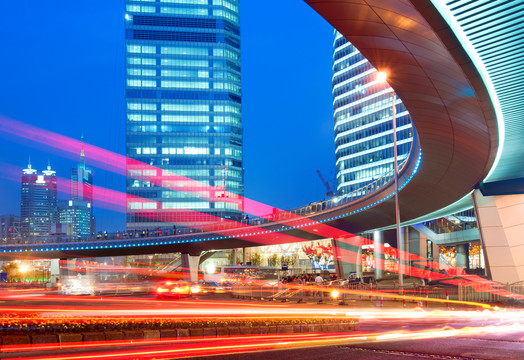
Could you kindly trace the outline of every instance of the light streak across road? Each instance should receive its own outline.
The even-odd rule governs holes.
[[[275,210],[278,215],[278,221],[285,227],[299,229],[325,238],[336,239],[340,242],[359,247],[363,244],[370,244],[371,241],[328,225],[250,199],[226,192],[220,188],[208,185],[163,169],[152,166],[124,156],[38,127],[0,116],[3,126],[0,131],[10,135],[13,139],[42,145],[65,156],[77,156],[82,146],[93,156],[94,165],[119,174],[128,176],[132,168],[140,169],[140,174],[132,176],[171,190],[184,192],[207,201],[222,201],[226,198],[230,201],[242,201],[245,213],[274,220]],[[197,228],[203,231],[212,231],[214,224],[221,224],[224,230],[215,232],[261,245],[281,244],[305,241],[303,239],[279,232],[269,231],[261,227],[240,223],[189,210],[163,211],[155,210],[141,210],[141,215],[156,220],[160,218],[169,223],[179,223],[180,215],[198,214],[204,222],[200,225],[181,223],[186,226]],[[439,280],[452,284],[471,285],[485,285],[487,280],[471,275],[459,280],[445,280],[450,276],[433,271],[438,269],[438,264],[429,264],[434,270],[424,270],[414,266],[402,265],[403,273],[409,272],[411,276],[428,279]],[[151,202],[151,200],[138,198],[104,188],[95,188],[94,194],[98,194],[97,200],[113,208],[123,205],[125,210],[129,201]],[[356,259],[359,255],[354,251],[339,248],[337,250],[342,259]],[[398,255],[403,259],[429,261],[415,254],[402,252]],[[493,287],[488,291],[503,296],[514,296],[507,291]],[[462,269],[450,269],[455,273],[463,272]],[[384,254],[384,247],[374,250]],[[380,267],[384,268],[386,264],[382,263]],[[170,180],[165,180],[166,175]]]
[[[17,359],[34,360],[41,359],[56,360],[97,359],[170,359],[201,356],[233,354],[297,348],[310,348],[334,345],[347,345],[394,341],[406,341],[443,338],[488,334],[507,334],[524,333],[524,327],[520,324],[513,324],[478,326],[470,326],[454,328],[447,326],[432,329],[365,332],[358,331],[348,332],[293,334],[234,336],[223,338],[176,340],[172,339],[162,340],[143,340],[138,343],[129,341],[104,341],[85,344],[69,344],[64,346],[69,350],[75,350],[74,353],[57,354],[56,351],[60,349],[60,344],[54,344],[30,347],[14,346],[5,350],[18,353]],[[46,350],[54,353],[51,355],[40,354],[32,357],[28,351]]]

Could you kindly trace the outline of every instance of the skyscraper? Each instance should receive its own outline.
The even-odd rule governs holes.
[[[92,236],[93,231],[91,226],[92,222],[92,207],[90,202],[78,200],[59,200],[59,224],[71,224],[71,233],[74,237],[75,240],[85,240]]]
[[[368,184],[392,171],[394,162],[393,157],[392,100],[391,88],[386,84],[377,80],[377,71],[361,53],[339,33],[335,31],[333,66],[333,80],[332,78],[337,178],[337,193],[342,194],[348,193]],[[413,137],[413,129],[410,116],[400,99],[396,97],[396,112],[398,155],[399,163],[405,159],[409,153]]]
[[[96,231],[96,227],[95,218],[93,212],[93,175],[91,170],[86,167],[85,162],[85,155],[83,145],[83,136],[81,137],[82,143],[80,157],[80,161],[77,166],[71,169],[71,182],[70,186],[71,200],[73,200],[76,208],[85,210],[87,208],[90,214],[88,224],[84,224],[85,220],[83,215],[76,220],[81,222],[73,227],[83,229],[81,234],[84,234],[87,226],[87,236],[93,236]],[[66,211],[71,211],[71,202],[67,202],[62,208]],[[74,219],[74,216],[69,216],[68,214],[67,219]],[[85,204],[80,204],[81,201]]]
[[[242,207],[238,196],[243,195],[243,171],[241,102],[239,0],[126,0],[126,153],[128,157],[163,170],[157,170],[128,161],[127,170],[127,229],[156,229],[173,223],[179,226],[189,226],[206,221],[199,213],[225,218],[241,219]],[[175,191],[168,185],[174,174],[197,180],[199,184],[177,181],[186,191]],[[219,191],[209,191],[208,185]],[[226,191],[232,194],[228,198]]]
[[[56,223],[58,219],[57,200],[57,185],[56,172],[52,170],[49,164],[40,176],[34,168],[33,170],[29,162],[28,168],[23,170],[23,174],[21,180],[21,237],[45,235],[49,235],[51,228],[51,224]]]

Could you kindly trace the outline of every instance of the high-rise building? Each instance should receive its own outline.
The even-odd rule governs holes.
[[[0,239],[2,242],[11,243],[12,241],[20,239],[20,217],[12,214],[2,215],[0,218]]]
[[[337,178],[337,189],[338,195],[348,193],[368,184],[392,171],[394,166],[392,116],[392,89],[385,83],[377,80],[377,71],[361,53],[339,33],[335,31],[333,66],[333,80],[332,78]],[[413,129],[410,116],[401,100],[397,96],[396,101],[397,144],[399,164],[409,155],[413,137]]]
[[[83,145],[83,136],[81,137],[82,143],[80,157],[80,161],[77,166],[71,169],[71,177],[70,190],[71,198],[74,202],[76,207],[89,210],[90,214],[88,223],[79,225],[75,227],[84,229],[88,228],[87,232],[88,236],[93,236],[96,232],[96,224],[93,212],[93,175],[91,170],[85,166],[85,155]],[[83,216],[75,221],[86,221]],[[66,203],[68,209],[72,206],[68,203]],[[83,202],[85,203],[79,206],[79,202]],[[84,230],[82,230],[82,234],[84,234]]]
[[[205,222],[205,218],[200,213],[223,218],[240,219],[242,215],[243,171],[241,99],[239,0],[166,0],[146,1],[126,0],[126,114],[127,156],[147,165],[142,166],[131,161],[127,163],[127,229],[156,229],[173,224],[183,227]],[[199,182],[198,184],[177,179],[177,187],[184,187],[184,191],[174,191],[170,184],[173,174],[190,178]],[[207,186],[214,187],[212,192]]]
[[[92,236],[91,222],[92,212],[92,207],[90,202],[78,200],[63,200],[58,202],[59,216],[59,224],[71,224],[71,233],[77,240],[85,240]]]
[[[21,236],[24,237],[44,235],[49,235],[51,228],[51,224],[56,223],[58,219],[57,200],[57,185],[56,172],[52,170],[50,165],[39,175],[35,169],[32,169],[30,162],[28,168],[23,170],[23,174],[21,180]]]

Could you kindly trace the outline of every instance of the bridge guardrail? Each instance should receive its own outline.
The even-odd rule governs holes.
[[[317,202],[295,209],[278,212],[259,217],[255,217],[247,219],[243,219],[242,223],[255,226],[269,223],[275,221],[280,221],[290,219],[293,215],[300,216],[305,216],[325,211],[344,204],[358,200],[377,191],[394,180],[394,170],[391,170],[383,176],[369,184],[350,193],[334,197],[325,201]],[[413,141],[410,153],[399,166],[399,188],[402,188],[409,180],[405,178],[401,179],[400,174],[404,171],[411,160],[413,160],[414,156],[418,156],[420,149],[413,151],[413,146],[418,146],[418,141]]]
[[[510,300],[524,300],[524,282],[512,284],[473,284],[453,286],[431,285],[422,286],[415,284],[399,288],[396,284],[382,285],[362,283],[352,283],[341,285],[331,285],[311,283],[302,284],[292,283],[280,283],[271,285],[263,284],[234,284],[231,296],[246,299],[301,302],[305,301],[326,300],[339,301],[342,306],[351,301],[369,301],[377,306],[381,306],[385,303],[391,302],[404,303],[414,303],[421,307],[430,307],[437,299],[437,304],[442,307],[455,307],[461,305],[456,302],[491,303],[506,302]],[[340,293],[335,299],[330,296],[335,289]]]
[[[367,185],[350,193],[335,197],[330,199],[287,211],[279,211],[265,216],[246,219],[242,220],[239,225],[228,223],[219,223],[207,225],[201,229],[194,229],[186,228],[182,229],[170,228],[160,228],[156,230],[135,230],[112,233],[99,233],[95,239],[80,239],[74,236],[60,236],[38,237],[38,239],[29,239],[17,244],[23,245],[26,244],[30,245],[35,244],[42,245],[60,243],[73,243],[92,242],[96,240],[102,241],[119,240],[131,240],[143,238],[160,238],[170,236],[198,234],[206,232],[211,233],[215,233],[223,231],[228,231],[241,230],[243,226],[255,226],[273,223],[279,226],[279,222],[292,219],[296,216],[306,216],[320,213],[351,202],[361,199],[374,193],[389,184],[393,182],[394,173],[392,169],[382,177]],[[402,189],[409,181],[418,168],[418,164],[420,160],[421,152],[418,141],[418,136],[415,136],[410,153],[399,166],[399,189]],[[417,165],[412,167],[413,172],[408,174],[405,173],[413,161],[417,161]]]

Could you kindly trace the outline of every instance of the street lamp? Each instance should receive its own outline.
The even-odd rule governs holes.
[[[397,247],[399,248],[399,265],[398,274],[399,286],[403,286],[403,263],[402,259],[404,255],[402,249],[404,248],[401,245],[402,240],[400,234],[400,218],[399,205],[398,194],[399,190],[398,185],[398,159],[397,142],[396,119],[395,94],[393,90],[389,92],[392,96],[392,115],[393,141],[394,163],[394,173],[395,195],[395,204],[396,226]],[[377,81],[386,83],[387,79],[387,73],[382,71],[377,73]]]

